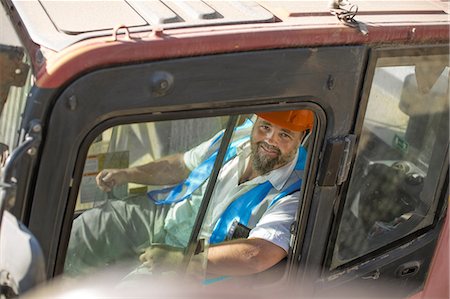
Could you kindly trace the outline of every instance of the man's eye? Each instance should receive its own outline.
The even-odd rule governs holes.
[[[270,130],[270,127],[266,125],[262,125],[261,128],[262,129],[266,131]]]
[[[292,139],[292,138],[289,134],[285,133],[280,133],[280,137],[284,139]]]

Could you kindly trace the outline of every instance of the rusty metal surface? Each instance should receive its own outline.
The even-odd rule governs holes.
[[[161,36],[152,36],[145,39],[136,38],[131,40],[123,40],[119,37],[117,41],[111,42],[109,38],[99,38],[94,41],[88,41],[69,48],[48,60],[37,75],[37,85],[41,87],[56,88],[78,73],[119,63],[130,63],[142,61],[149,61],[172,58],[266,49],[298,47],[308,46],[313,47],[328,45],[343,45],[391,43],[410,44],[431,43],[448,40],[449,34],[449,28],[445,25],[429,27],[425,26],[399,26],[387,28],[381,27],[370,28],[369,36],[365,36],[353,29],[337,24],[330,35],[330,27],[320,28],[312,28],[308,30],[288,27],[282,28],[266,28],[256,32],[249,28],[238,30],[229,29],[212,34],[208,32],[197,32],[187,33],[183,31],[173,32],[166,32]]]
[[[55,88],[80,73],[97,68],[119,64],[222,53],[281,48],[344,45],[371,45],[386,44],[397,45],[448,43],[450,35],[448,9],[448,2],[444,1],[355,1],[359,8],[354,20],[364,26],[364,30],[346,26],[330,13],[328,1],[263,1],[259,2],[243,1],[212,1],[190,2],[158,1],[146,2],[138,1],[118,2],[111,9],[112,15],[95,13],[96,8],[106,5],[101,1],[92,6],[88,13],[79,14],[85,10],[76,6],[85,5],[86,1],[74,2],[64,6],[47,1],[11,1],[18,7],[12,18],[23,22],[22,34],[31,55],[38,86],[42,87]],[[121,10],[128,10],[122,16],[117,12]],[[118,23],[116,29],[110,30],[114,23]],[[124,38],[125,31],[131,38]]]
[[[244,24],[254,24],[255,31],[269,25],[282,26],[333,26],[339,23],[336,18],[330,14],[329,1],[184,1],[66,1],[62,2],[45,0],[35,1],[25,1],[11,0],[29,33],[30,37],[35,43],[58,52],[70,45],[89,38],[110,35],[110,30],[119,25],[123,25],[129,28],[131,32],[150,32],[156,28],[168,29],[181,28],[208,27],[214,32],[215,27],[231,24],[237,29]],[[440,1],[401,1],[374,0],[370,1],[353,1],[358,7],[357,19],[372,27],[384,24],[397,24],[412,25],[422,23],[448,23],[448,2]]]

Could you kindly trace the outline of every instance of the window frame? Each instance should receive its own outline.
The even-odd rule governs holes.
[[[441,167],[439,178],[435,192],[435,197],[425,218],[429,217],[434,215],[432,223],[415,231],[409,233],[376,249],[372,249],[368,252],[359,257],[351,259],[333,268],[331,267],[333,256],[341,221],[343,217],[347,194],[348,192],[358,150],[359,141],[362,131],[370,93],[372,86],[377,64],[379,58],[392,58],[405,57],[405,62],[412,60],[408,57],[420,56],[443,55],[449,55],[449,51],[448,47],[440,46],[409,46],[398,48],[383,48],[383,47],[371,49],[363,89],[362,88],[361,100],[356,121],[353,130],[357,138],[352,157],[352,161],[348,179],[343,185],[337,199],[337,211],[331,227],[330,236],[330,240],[327,247],[322,275],[327,276],[341,272],[374,259],[427,233],[436,228],[439,224],[445,215],[446,203],[448,196],[448,178],[449,170],[445,167]],[[449,161],[449,146],[447,143],[445,160],[443,165],[448,165]]]
[[[317,164],[319,149],[319,144],[325,132],[325,114],[318,105],[314,103],[315,96],[302,96],[304,97],[286,98],[279,98],[275,101],[269,104],[253,105],[243,105],[239,107],[216,109],[181,111],[175,111],[162,114],[158,113],[153,113],[137,115],[120,116],[108,119],[93,128],[85,137],[81,144],[76,160],[71,188],[68,197],[68,204],[65,210],[63,230],[59,243],[56,264],[58,273],[63,273],[65,259],[71,231],[78,193],[80,189],[85,162],[88,156],[88,152],[91,144],[103,131],[117,126],[129,124],[188,119],[207,117],[214,117],[229,116],[228,122],[227,126],[232,125],[231,134],[236,125],[237,118],[233,120],[236,116],[260,112],[289,110],[302,109],[309,109],[315,113],[315,124],[310,137],[313,141],[307,147],[313,151],[308,152],[307,161],[305,167],[305,177],[301,185],[306,187],[301,190],[300,199],[302,202],[297,213],[296,220],[299,220],[299,212],[306,203],[310,201],[305,199],[305,194],[311,194],[312,188],[312,182],[308,183],[310,175],[307,175],[311,163]],[[200,240],[198,235],[202,227],[205,214],[209,206],[212,193],[215,187],[217,177],[221,168],[226,149],[228,148],[232,135],[230,134],[230,138],[220,145],[219,153],[223,149],[223,156],[218,155],[211,173],[213,179],[208,182],[207,188],[201,204],[197,212],[196,217],[185,253],[182,267],[184,272],[187,270],[189,262],[196,253],[197,243]],[[309,192],[305,192],[307,184]]]

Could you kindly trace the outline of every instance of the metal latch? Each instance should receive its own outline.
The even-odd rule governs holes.
[[[354,148],[356,136],[354,135],[349,135],[345,136],[342,136],[329,139],[327,142],[322,161],[318,182],[319,186],[329,186],[340,185],[347,180],[348,175],[351,164],[351,160]]]

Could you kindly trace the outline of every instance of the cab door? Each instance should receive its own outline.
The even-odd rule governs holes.
[[[449,72],[449,58],[447,45],[399,49],[376,48],[371,50],[359,111],[353,132],[356,142],[349,152],[344,151],[336,163],[323,161],[316,190],[316,196],[313,200],[313,214],[309,217],[305,235],[309,242],[305,243],[298,256],[300,263],[299,275],[304,276],[316,272],[315,293],[321,296],[338,295],[405,297],[421,290],[426,278],[446,213],[448,198]],[[321,196],[320,191],[340,184],[332,205],[326,205],[327,200]],[[339,184],[339,175],[345,168],[345,158],[352,161],[347,180]],[[328,227],[323,228],[322,216],[327,214],[326,209],[333,212],[333,220]],[[336,167],[338,175],[329,181],[319,179]],[[344,141],[328,140],[328,152],[332,152],[340,142]],[[321,248],[327,248],[321,256]]]
[[[141,186],[130,186],[112,191],[108,194],[100,193],[95,184],[95,175],[104,168],[128,167],[177,150],[182,151],[212,137],[232,119],[239,125],[239,116],[251,115],[256,112],[301,109],[314,111],[316,122],[309,142],[308,155],[302,187],[303,191],[296,218],[307,209],[319,163],[319,154],[325,140],[348,133],[352,125],[352,115],[356,113],[363,68],[365,64],[367,49],[361,46],[302,48],[284,49],[172,59],[128,65],[114,65],[91,72],[66,85],[60,93],[36,90],[33,95],[37,100],[31,101],[23,120],[26,125],[48,105],[48,119],[43,120],[43,137],[39,161],[34,174],[34,189],[30,201],[29,227],[41,242],[46,260],[48,278],[65,273],[73,228],[79,214],[103,204],[107,200],[115,200],[138,193],[145,196],[146,189]],[[209,203],[206,195],[191,218],[182,248],[184,262],[203,251],[199,233]],[[106,248],[100,255],[108,255],[111,251]],[[138,261],[139,255],[136,251],[133,261]],[[38,97],[53,95],[51,100]],[[329,188],[331,195],[335,188]]]

